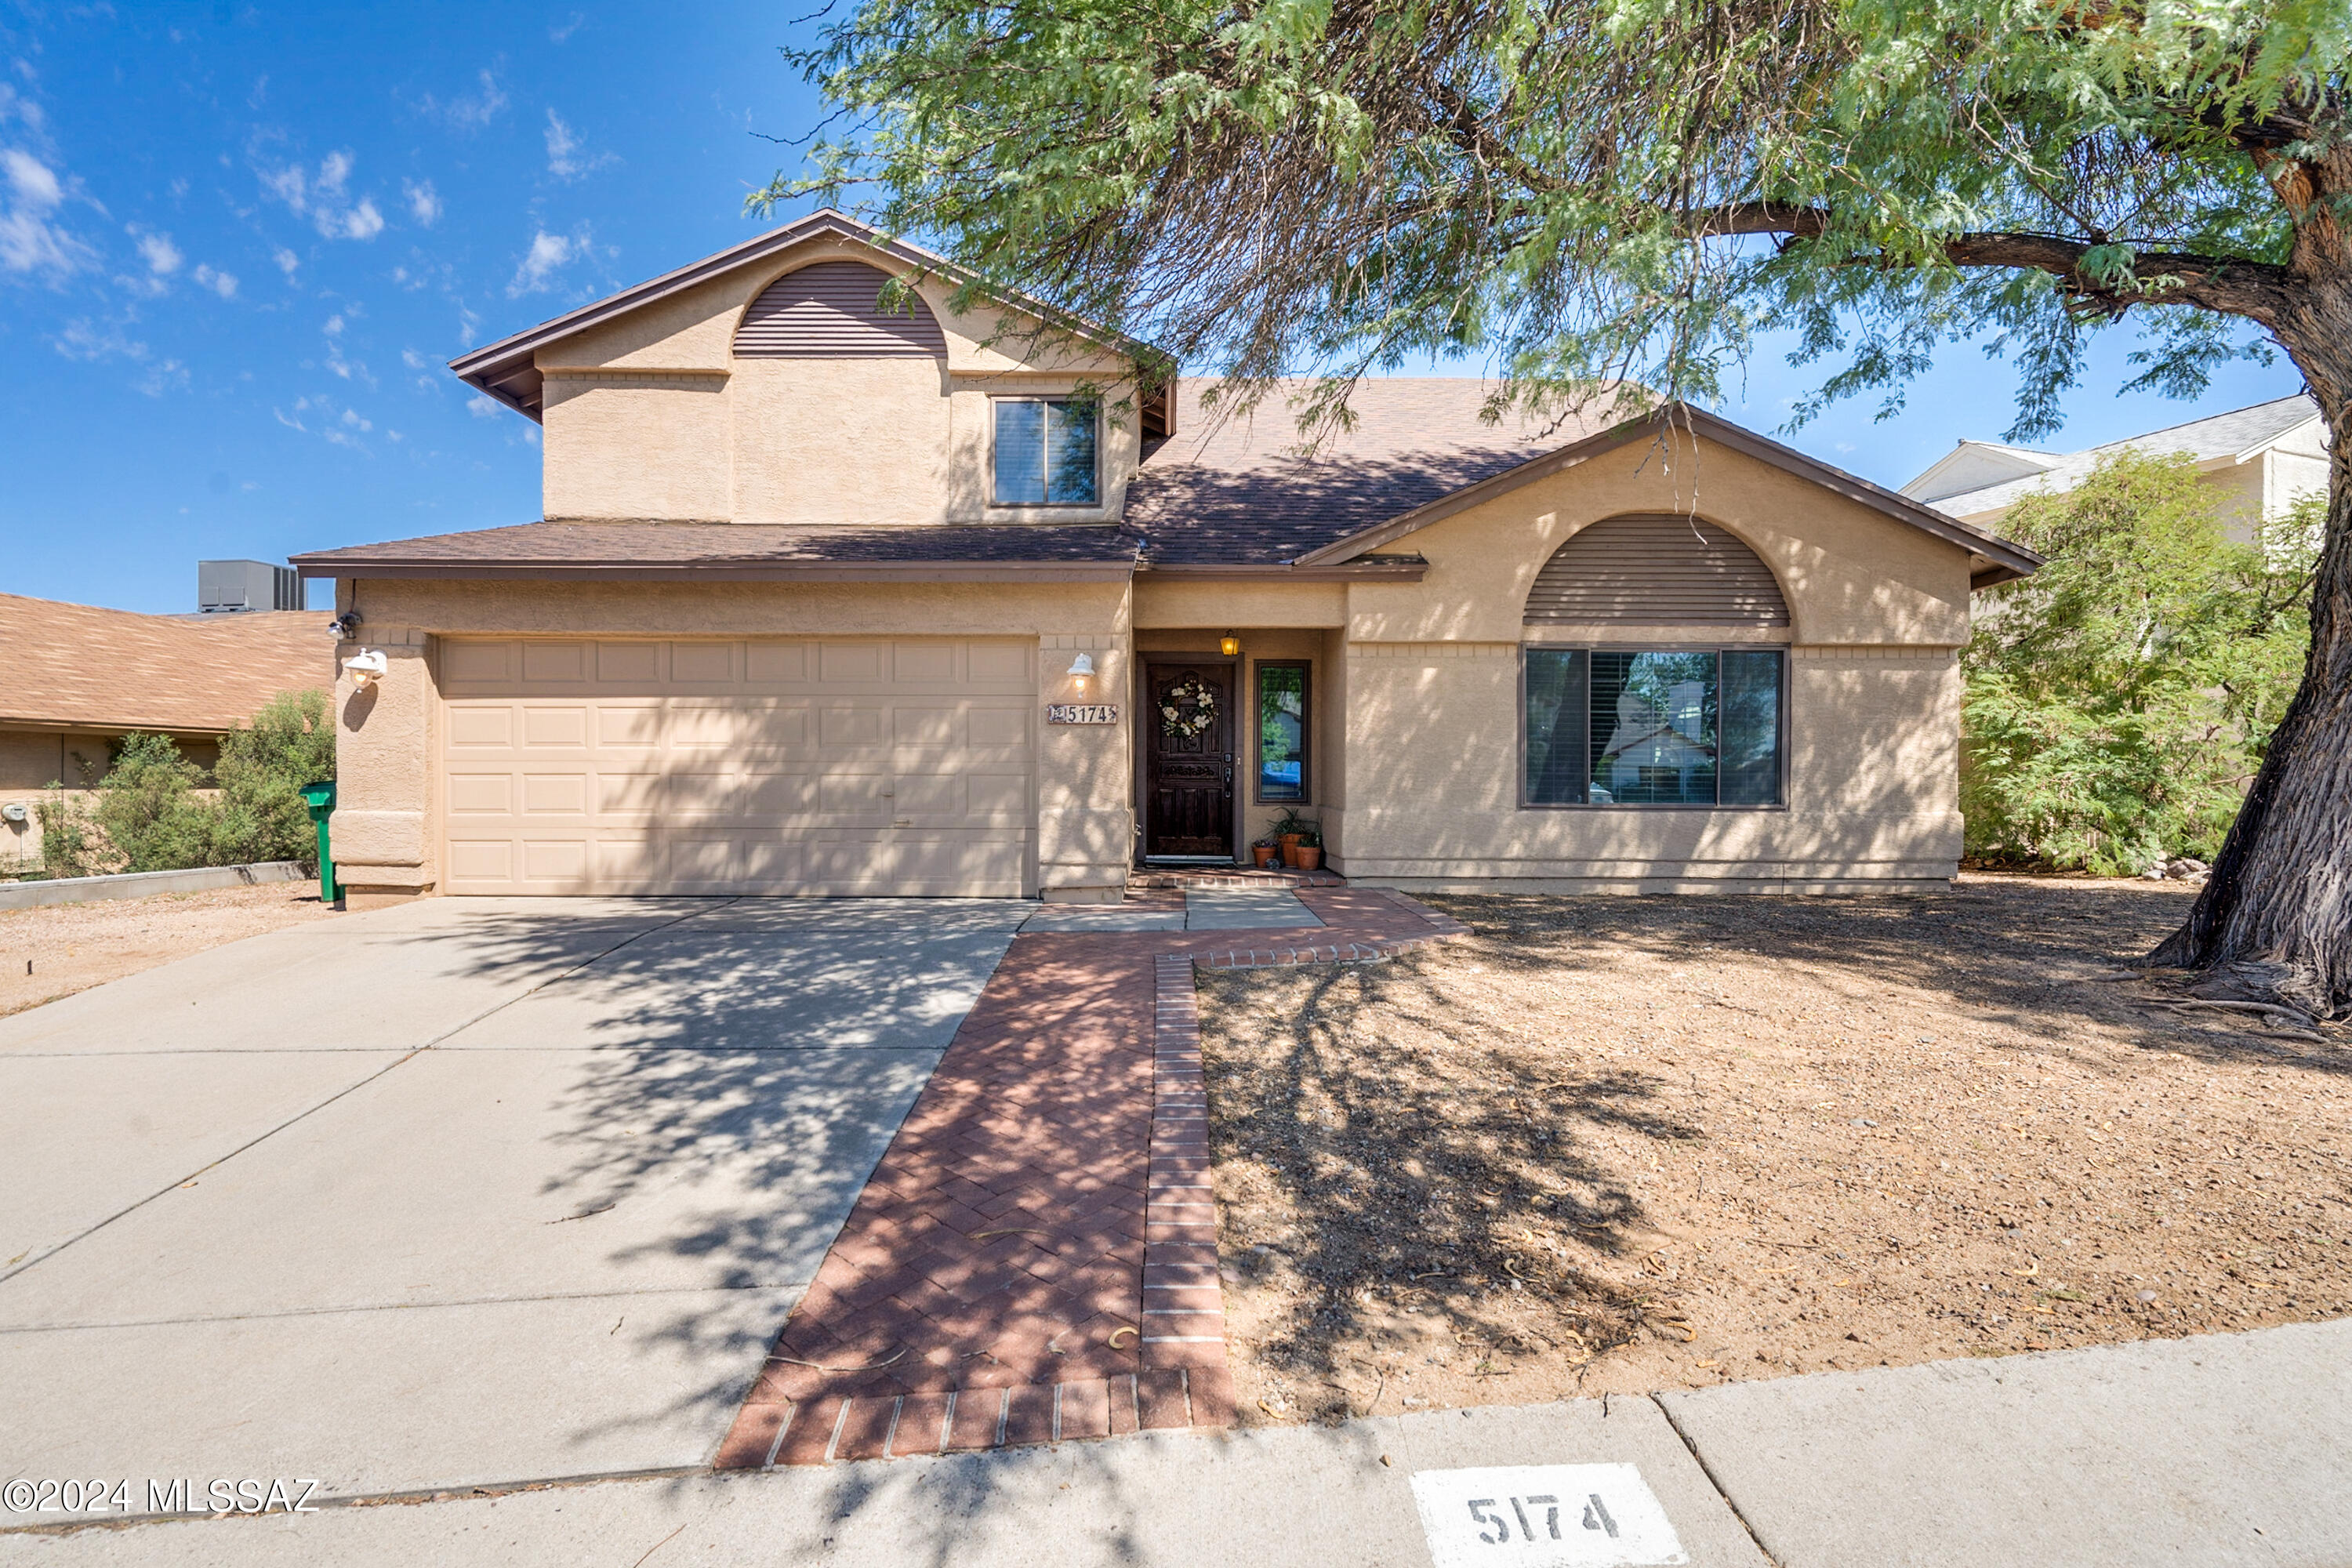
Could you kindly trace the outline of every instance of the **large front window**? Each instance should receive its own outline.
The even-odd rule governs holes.
[[[1069,399],[999,398],[993,404],[993,502],[998,505],[1093,505],[1097,503],[1097,405],[1092,401]]]
[[[1526,652],[1523,700],[1525,802],[1532,805],[1776,805],[1781,804],[1781,721],[1784,657],[1779,648],[1689,651],[1529,647]]]

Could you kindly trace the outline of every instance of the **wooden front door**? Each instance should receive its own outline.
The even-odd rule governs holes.
[[[1150,664],[1145,670],[1150,700],[1145,715],[1147,818],[1144,853],[1149,857],[1233,858],[1235,711],[1233,698],[1233,666],[1222,664]]]

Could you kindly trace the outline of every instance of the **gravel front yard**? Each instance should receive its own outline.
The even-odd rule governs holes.
[[[174,895],[0,910],[0,1016],[18,1011],[219,945],[336,913],[320,902],[316,881],[262,885]]]
[[[2139,1005],[2140,986],[2092,980],[2146,952],[2184,912],[2190,891],[2178,885],[1971,877],[1948,895],[1877,900],[1431,898],[1473,933],[1379,964],[1201,975],[1229,1326],[1246,1419],[1267,1421],[1556,1397],[2257,1327],[2352,1312],[2352,1188],[2345,1131],[2352,1106],[2352,1031],[2316,1044]]]

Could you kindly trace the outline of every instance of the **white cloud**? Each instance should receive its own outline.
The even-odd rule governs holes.
[[[257,169],[256,173],[266,191],[299,216],[309,216],[317,231],[325,237],[370,241],[382,232],[386,223],[371,197],[363,197],[354,204],[347,201],[347,186],[355,161],[350,153],[337,150],[322,159],[315,173],[307,173],[299,163],[276,170]],[[291,275],[284,252],[280,253],[279,265]]]
[[[280,247],[273,250],[273,260],[286,277],[291,279],[299,265],[299,258],[289,249]]]
[[[425,113],[438,119],[454,130],[468,132],[483,130],[509,102],[488,69],[482,69],[478,74],[479,92],[444,102],[429,95],[420,104]]]
[[[468,413],[478,418],[495,418],[502,412],[501,405],[496,401],[486,395],[478,394],[467,400],[466,406]]]
[[[347,407],[341,416],[341,422],[346,426],[362,432],[373,430],[372,422],[357,415],[356,411]]]
[[[444,206],[431,181],[413,182],[404,180],[403,186],[412,216],[422,226],[431,227],[443,214]]]
[[[159,397],[167,390],[185,387],[190,378],[183,363],[175,359],[165,359],[150,367],[133,384],[135,389],[151,397]]]
[[[16,148],[0,149],[0,171],[5,171],[8,198],[0,207],[0,270],[21,274],[44,273],[58,279],[81,269],[96,258],[91,247],[54,222],[54,214],[65,198],[64,185],[51,167],[28,153]]]
[[[355,207],[341,215],[341,226],[342,237],[363,241],[374,238],[385,226],[384,220],[372,200],[364,198]],[[322,232],[327,232],[332,238],[332,231],[322,227]]]
[[[338,337],[345,331],[346,323],[342,315],[336,314],[330,317],[324,324],[322,330],[329,338]]]
[[[557,271],[584,251],[584,246],[577,244],[568,237],[550,234],[542,230],[537,233],[508,290],[509,297],[549,289]]]
[[[548,37],[551,42],[562,46],[583,25],[585,16],[576,11],[570,14],[566,21],[559,26],[551,26],[548,30]]]
[[[403,363],[412,370],[425,370],[428,363],[425,357],[413,348],[404,348],[402,352]]]
[[[560,179],[574,180],[614,160],[610,154],[586,153],[577,133],[551,107],[548,110],[545,134],[549,172]]]
[[[235,296],[239,282],[235,275],[213,268],[207,264],[198,264],[192,276],[197,284],[211,289],[222,299],[226,300]]]
[[[114,356],[143,362],[150,353],[145,342],[129,339],[117,325],[95,323],[85,318],[69,323],[51,342],[68,359],[92,363]]]
[[[146,233],[137,236],[136,247],[152,272],[158,277],[167,277],[176,272],[184,262],[184,256],[167,235]]]

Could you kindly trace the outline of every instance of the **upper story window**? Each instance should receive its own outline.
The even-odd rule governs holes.
[[[993,504],[1001,506],[1036,505],[1088,506],[1098,504],[1098,405],[1091,400],[1063,398],[998,398],[993,401]]]

